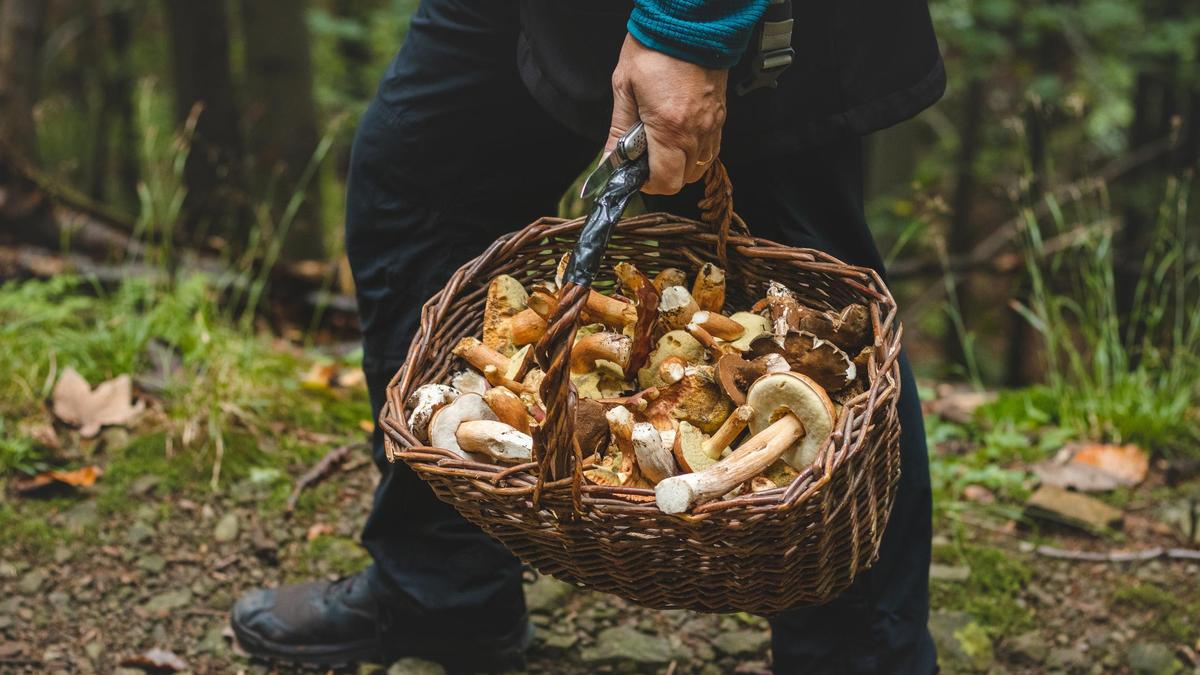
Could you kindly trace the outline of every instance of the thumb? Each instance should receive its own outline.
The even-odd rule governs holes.
[[[614,149],[618,140],[631,128],[636,124],[639,118],[637,105],[631,91],[624,87],[618,85],[613,87],[613,108],[608,137],[605,144],[604,152],[608,153]]]

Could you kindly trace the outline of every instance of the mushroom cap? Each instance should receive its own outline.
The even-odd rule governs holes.
[[[483,394],[490,386],[485,377],[478,371],[469,368],[456,372],[451,379],[451,385],[462,393],[472,393]]]
[[[795,331],[783,336],[760,336],[752,342],[749,353],[757,358],[770,354],[778,354],[784,357],[793,370],[811,378],[828,391],[837,391],[849,385],[857,377],[857,368],[848,355],[833,343],[806,331]]]
[[[749,361],[739,354],[727,354],[720,359],[716,366],[717,377],[723,389],[735,405],[743,405],[746,401],[746,392],[756,379],[768,373],[789,371],[790,367],[785,358],[779,354],[771,353]]]
[[[674,442],[673,453],[679,466],[686,472],[695,472],[702,471],[715,464],[718,460],[710,457],[703,451],[703,445],[707,437],[702,431],[690,423],[684,421],[679,423],[678,431]]]
[[[429,441],[428,431],[429,425],[434,414],[441,408],[451,403],[460,396],[460,391],[452,387],[442,384],[430,383],[421,386],[412,392],[406,400],[406,404],[411,411],[407,420],[407,425],[414,435],[423,442]]]
[[[751,342],[760,335],[770,332],[771,328],[770,322],[767,318],[751,312],[736,312],[728,318],[740,324],[745,328],[745,332],[737,339],[729,343],[734,347],[743,352],[748,350]]]
[[[454,401],[435,412],[429,425],[429,442],[431,446],[448,450],[465,458],[471,458],[470,454],[459,445],[456,435],[459,426],[462,422],[483,420],[499,421],[497,416],[479,394],[470,393],[461,395]]]
[[[660,391],[659,397],[651,402],[646,412],[646,417],[662,430],[671,426],[668,420],[688,421],[706,433],[711,433],[717,430],[733,410],[733,405],[725,395],[717,382],[714,368],[710,366],[694,366],[686,369],[684,378]]]
[[[529,296],[520,281],[511,276],[502,274],[492,279],[489,285],[484,312],[482,334],[484,344],[506,355],[510,355],[513,350],[510,319],[526,307]]]
[[[707,358],[707,352],[703,345],[687,332],[683,330],[673,330],[663,335],[659,340],[646,365],[638,371],[639,388],[645,389],[656,386],[664,386],[668,384],[661,379],[659,372],[659,367],[663,361],[672,356],[678,356],[688,363],[693,364],[703,363]]]
[[[786,413],[794,414],[804,427],[804,435],[784,452],[781,458],[796,469],[801,470],[812,463],[832,432],[836,418],[833,404],[824,390],[813,380],[797,372],[770,373],[762,377],[752,385],[747,395],[747,404],[754,408],[755,414],[750,422],[751,433],[757,434]]]

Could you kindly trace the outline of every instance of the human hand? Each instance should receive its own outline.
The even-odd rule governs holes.
[[[612,150],[619,138],[640,119],[645,125],[651,174],[642,190],[649,194],[674,195],[685,185],[701,178],[720,149],[721,132],[726,113],[725,103],[728,71],[724,69],[708,69],[647,48],[627,34],[612,80],[614,107],[605,152]]]

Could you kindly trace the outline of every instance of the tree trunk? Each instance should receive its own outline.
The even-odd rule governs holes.
[[[950,259],[959,259],[969,254],[974,240],[974,233],[971,227],[975,195],[976,178],[974,172],[974,165],[981,142],[986,89],[983,77],[975,76],[967,84],[964,118],[958,154],[955,163],[957,180],[952,197],[952,214],[947,235],[947,248]],[[953,364],[967,365],[962,337],[951,327],[944,334],[944,345],[947,361]],[[965,272],[962,280],[954,280],[959,312],[964,312],[963,321],[968,321],[965,313],[970,306],[970,276]]]
[[[37,98],[38,73],[40,69],[40,53],[46,16],[46,0],[0,0],[0,142],[8,147],[0,149],[0,154],[6,151],[17,154],[24,161],[36,163],[38,159],[37,139],[33,116],[33,108]]]
[[[230,64],[228,19],[223,1],[165,0],[175,84],[175,112],[180,125],[188,120],[196,106],[201,106],[184,172],[187,194],[184,206],[189,240],[198,241],[208,232],[220,232],[238,241],[245,236],[240,230],[240,205],[245,202],[237,181],[241,173],[242,151]]]
[[[259,175],[271,177],[266,193],[270,198],[272,236],[283,236],[283,258],[292,260],[322,258],[324,250],[318,184],[315,178],[304,186],[298,184],[316,149],[318,138],[309,37],[305,18],[307,3],[300,0],[241,0],[241,10],[245,39],[247,107],[250,135]],[[288,224],[280,221],[287,203],[300,189],[304,194],[304,203],[287,233],[279,231]]]

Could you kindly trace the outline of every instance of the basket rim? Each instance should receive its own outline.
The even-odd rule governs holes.
[[[585,484],[578,486],[583,511],[602,510],[661,516],[696,522],[723,515],[740,518],[746,509],[772,512],[795,508],[826,485],[840,468],[861,450],[873,425],[869,423],[876,409],[897,398],[900,380],[898,359],[903,330],[898,321],[896,303],[879,273],[875,269],[850,265],[825,252],[813,248],[794,247],[751,235],[729,234],[727,241],[731,257],[785,259],[808,271],[841,276],[840,281],[866,297],[872,320],[874,352],[869,363],[870,381],[867,389],[844,402],[834,431],[814,461],[788,486],[701,504],[684,513],[666,515],[655,507],[653,489]],[[484,251],[459,267],[444,287],[432,295],[421,308],[421,320],[403,364],[387,385],[387,396],[378,421],[385,436],[385,450],[389,461],[402,460],[421,473],[471,481],[478,490],[493,497],[534,499],[537,488],[536,461],[515,465],[502,465],[466,460],[448,450],[423,444],[407,427],[404,403],[416,380],[415,364],[425,358],[427,327],[438,325],[456,299],[477,282],[480,271],[526,245],[578,231],[587,218],[542,217],[521,229],[501,235]],[[621,219],[615,231],[646,236],[686,235],[715,246],[719,237],[707,223],[661,211]],[[540,501],[571,501],[572,478],[542,484]],[[855,419],[865,420],[850,443]]]

